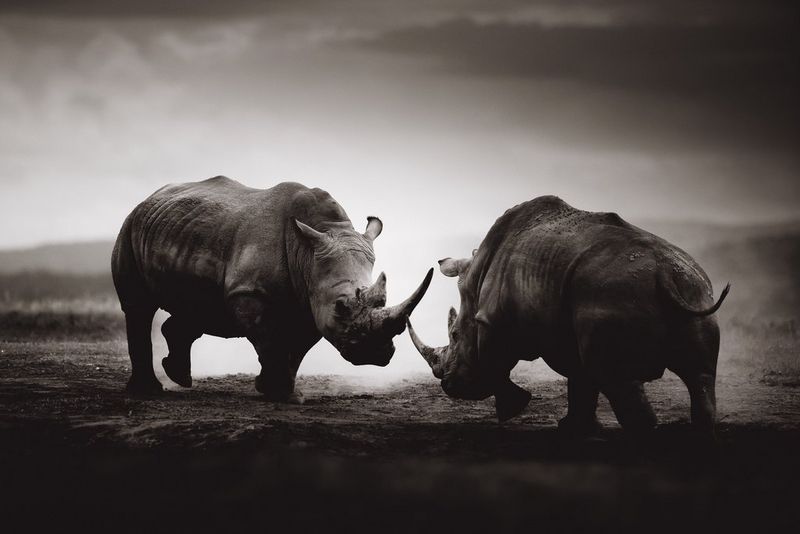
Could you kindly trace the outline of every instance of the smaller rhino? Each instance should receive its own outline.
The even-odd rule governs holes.
[[[511,382],[508,375],[518,361],[542,358],[553,370],[568,378],[568,412],[558,427],[575,435],[591,435],[600,429],[595,413],[599,392],[605,393],[623,429],[641,431],[653,428],[657,421],[641,384],[661,377],[666,367],[678,374],[690,391],[692,424],[712,437],[716,411],[715,380],[720,332],[714,315],[731,288],[728,283],[717,302],[713,303],[711,281],[699,265],[684,251],[662,239],[624,221],[615,213],[597,213],[577,210],[555,196],[543,196],[511,208],[497,220],[471,258],[440,260],[440,270],[447,277],[457,277],[461,301],[459,313],[451,308],[448,323],[449,345],[435,349],[422,343],[409,322],[410,337],[449,396],[465,399],[481,399],[495,395],[498,419],[505,420],[523,411],[532,396]]]

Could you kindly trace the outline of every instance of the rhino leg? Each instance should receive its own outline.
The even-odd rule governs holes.
[[[266,399],[271,401],[298,404],[304,403],[303,394],[295,388],[295,381],[298,368],[309,347],[290,346],[285,343],[266,342],[266,340],[250,339],[256,349],[262,369],[255,381],[256,390],[264,395]]]
[[[168,344],[169,353],[167,357],[162,359],[162,367],[169,378],[176,383],[183,387],[192,387],[190,354],[191,354],[191,344],[203,334],[197,330],[192,323],[175,316],[170,316],[163,324],[161,330]]]
[[[657,425],[657,418],[646,396],[642,383],[638,381],[626,381],[606,385],[602,389],[610,403],[618,421],[624,430],[636,433],[645,433],[650,431]]]
[[[153,359],[151,335],[152,320],[156,310],[152,307],[140,307],[138,308],[129,308],[125,310],[127,336],[129,353],[131,361],[131,376],[127,384],[126,390],[130,393],[136,395],[149,395],[163,392],[163,387],[155,375],[153,367]]]
[[[568,414],[558,422],[559,430],[572,437],[588,437],[598,434],[602,428],[596,417],[596,413],[599,390],[593,382],[583,375],[575,375],[568,378]]]
[[[692,425],[699,434],[714,441],[715,437],[714,429],[716,414],[715,377],[713,374],[707,374],[695,373],[691,374],[681,373],[677,373],[684,383],[689,391],[691,406],[691,419]]]
[[[715,380],[719,346],[719,331],[716,321],[711,317],[690,323],[674,335],[670,349],[671,355],[669,359],[668,368],[681,378],[689,392],[691,404],[691,422],[701,440],[711,443],[715,441],[714,429],[716,414]]]
[[[309,327],[302,328],[293,326],[290,318],[278,317],[273,313],[269,313],[269,309],[262,297],[249,294],[241,294],[231,299],[230,307],[239,326],[256,350],[262,369],[255,381],[256,390],[264,395],[269,401],[303,404],[303,394],[295,389],[295,380],[297,371],[306,353],[321,338],[312,321]]]

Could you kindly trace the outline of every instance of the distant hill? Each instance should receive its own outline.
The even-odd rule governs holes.
[[[18,273],[25,271],[46,271],[56,273],[81,274],[93,274],[110,273],[110,257],[114,245],[113,241],[92,241],[75,243],[51,244],[23,249],[0,250],[0,274]]]
[[[800,221],[780,224],[752,225],[726,225],[691,222],[647,220],[635,220],[631,222],[668,240],[693,255],[703,264],[709,262],[735,265],[737,256],[747,260],[747,266],[759,261],[780,263],[786,260],[794,261],[794,257],[784,257],[800,239]],[[110,274],[110,259],[113,241],[97,241],[43,245],[31,248],[0,250],[0,274],[11,274],[30,271],[78,275]],[[473,249],[479,245],[484,235],[471,236],[455,233],[437,240],[422,242],[415,241],[408,248],[402,247],[402,257],[397,257],[396,247],[379,249],[379,260],[392,262],[404,260],[418,253],[425,256],[422,260],[429,262],[448,255],[469,255]],[[715,271],[716,264],[710,270]]]
[[[692,254],[727,243],[747,241],[751,242],[763,238],[780,238],[792,236],[800,236],[800,221],[793,221],[781,223],[743,225],[706,223],[693,221],[678,221],[644,220],[633,220],[629,222],[661,237]]]

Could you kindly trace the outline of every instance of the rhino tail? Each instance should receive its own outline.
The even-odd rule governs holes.
[[[700,308],[690,305],[681,294],[670,275],[661,269],[657,278],[657,284],[667,297],[671,304],[684,313],[692,316],[701,317],[707,316],[713,314],[719,309],[729,292],[731,287],[729,281],[722,291],[716,303],[706,308]]]

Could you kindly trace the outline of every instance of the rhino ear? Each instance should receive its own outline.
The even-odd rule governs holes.
[[[363,235],[365,238],[371,242],[378,237],[381,233],[383,228],[383,223],[378,217],[370,216],[366,218],[368,221],[366,229]]]
[[[449,257],[438,260],[438,262],[441,273],[446,276],[450,277],[454,277],[458,275],[458,269],[457,271],[456,261]]]
[[[457,318],[457,312],[454,307],[451,307],[449,311],[448,318],[448,331],[451,329]]]
[[[449,277],[456,277],[466,271],[470,264],[471,259],[455,259],[448,257],[438,261],[442,274]]]
[[[314,229],[300,221],[295,219],[293,219],[294,226],[302,237],[308,240],[313,243],[322,243],[327,235]]]

